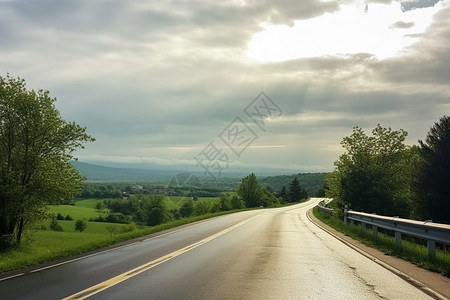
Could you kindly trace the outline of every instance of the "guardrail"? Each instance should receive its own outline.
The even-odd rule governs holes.
[[[396,245],[401,248],[401,238],[402,234],[427,240],[428,252],[429,257],[435,257],[435,246],[436,242],[448,245],[450,245],[450,225],[444,224],[433,223],[429,221],[418,221],[393,217],[380,216],[378,215],[345,210],[345,224],[349,218],[351,224],[355,221],[360,222],[362,230],[366,231],[366,225],[371,225],[374,236],[376,237],[378,233],[378,228],[381,228],[395,232]]]
[[[317,206],[319,210],[320,211],[327,214],[332,215],[334,212],[334,210],[326,207],[324,205],[330,201],[327,202],[326,200],[322,200],[322,202],[321,200]]]

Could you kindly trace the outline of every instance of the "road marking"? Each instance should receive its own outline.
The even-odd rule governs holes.
[[[263,214],[259,214],[225,229],[217,233],[197,242],[175,251],[171,253],[135,268],[126,272],[109,279],[65,298],[62,300],[80,300],[85,299],[94,295],[109,288],[135,276],[141,273],[151,269],[178,256],[191,250],[212,240],[225,234],[262,215]]]

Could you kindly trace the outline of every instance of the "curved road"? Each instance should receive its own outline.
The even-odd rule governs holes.
[[[0,299],[7,299],[183,299],[418,299],[432,299],[425,294],[389,271],[348,247],[313,224],[306,216],[306,211],[316,205],[319,199],[313,199],[308,202],[289,207],[242,212],[216,218],[156,237],[49,268],[0,281]]]

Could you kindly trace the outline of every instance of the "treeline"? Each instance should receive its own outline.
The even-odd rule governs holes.
[[[283,186],[285,190],[291,183],[296,177],[300,186],[304,189],[308,196],[313,197],[324,197],[324,192],[325,178],[328,173],[298,173],[300,174],[288,175],[269,176],[267,177],[261,178],[260,183],[265,186],[278,193],[282,192]]]
[[[208,197],[219,197],[224,190],[211,185],[209,186],[204,182],[200,187],[199,185],[191,186],[165,186],[159,183],[149,183],[137,182],[139,183],[109,182],[101,183],[85,182],[81,191],[75,198],[81,199],[98,198],[96,199],[115,198],[121,198],[127,194],[162,194],[170,196]],[[235,190],[227,188],[228,191]]]
[[[326,196],[334,199],[338,206],[342,207],[346,205],[353,210],[390,216],[398,216],[408,218],[426,220],[442,223],[450,223],[450,120],[449,116],[445,116],[432,126],[424,141],[419,140],[419,145],[407,146],[404,142],[408,132],[401,129],[397,131],[378,125],[372,132],[372,136],[368,136],[360,127],[354,127],[352,135],[344,138],[341,143],[346,151],[335,163],[336,169],[326,177]]]
[[[146,194],[134,195],[128,199],[108,199],[103,201],[104,206],[109,209],[110,213],[105,217],[100,216],[92,221],[102,222],[125,223],[129,223],[133,222],[137,224],[153,226],[177,219],[239,209],[245,208],[262,207],[275,207],[288,202],[297,202],[307,198],[307,194],[300,186],[298,181],[295,177],[290,184],[288,189],[281,195],[276,195],[269,189],[259,184],[256,174],[252,173],[244,177],[234,193],[222,193],[218,201],[203,200],[195,201],[191,198],[185,201],[179,209],[167,209],[164,200],[166,195]],[[104,207],[100,204],[97,209],[101,210]]]

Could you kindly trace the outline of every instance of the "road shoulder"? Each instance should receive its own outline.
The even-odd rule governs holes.
[[[307,212],[308,218],[315,224],[345,244],[349,246],[375,262],[393,272],[403,279],[415,286],[434,298],[439,299],[450,299],[450,279],[440,274],[428,271],[413,264],[399,258],[387,255],[376,249],[367,246],[337,231],[331,227],[317,219],[313,214],[312,209]]]

